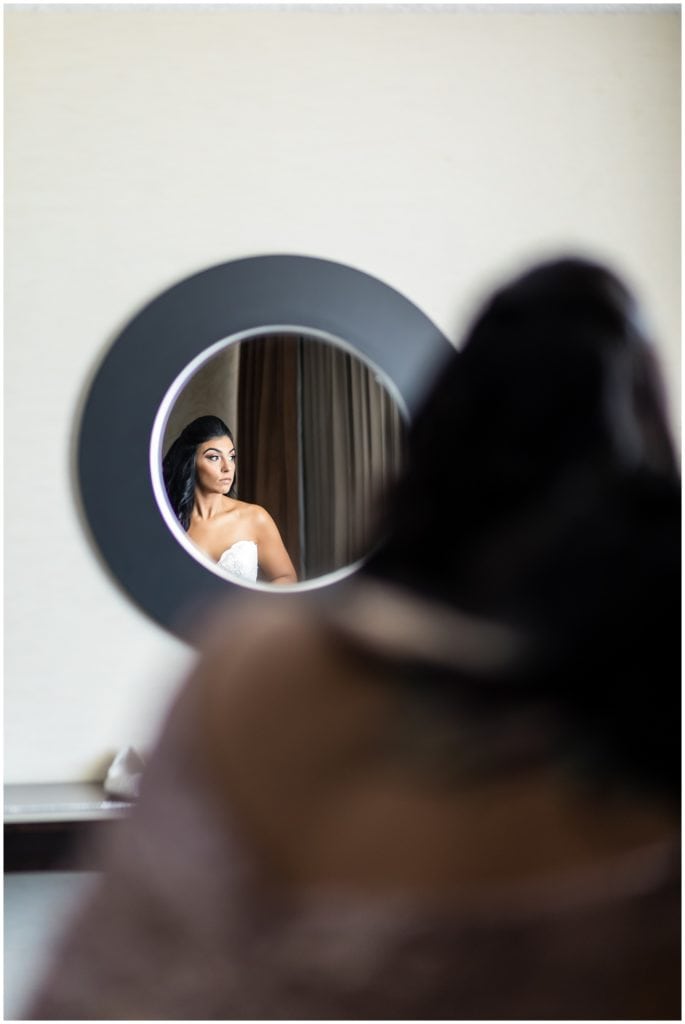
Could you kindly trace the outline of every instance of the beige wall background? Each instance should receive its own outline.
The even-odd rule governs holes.
[[[411,9],[407,8],[318,9],[123,7],[5,7],[6,136],[5,213],[6,534],[5,727],[6,777],[10,782],[97,779],[117,748],[129,743],[146,750],[166,705],[194,658],[192,650],[151,622],[118,588],[91,547],[78,513],[71,467],[76,416],[98,362],[125,322],[157,293],[186,276],[220,261],[263,253],[298,253],[341,261],[381,278],[410,297],[456,342],[480,297],[502,276],[541,256],[572,250],[611,261],[644,299],[666,368],[674,423],[679,422],[680,26],[676,8]]]

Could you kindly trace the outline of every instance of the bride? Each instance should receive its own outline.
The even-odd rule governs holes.
[[[297,582],[297,575],[274,521],[267,511],[259,505],[243,502],[234,497],[236,481],[236,450],[230,430],[220,418],[213,416],[202,416],[189,423],[171,446],[163,461],[164,483],[173,509],[182,526],[196,546],[227,572],[255,582],[259,571],[264,580],[271,583],[286,584]]]

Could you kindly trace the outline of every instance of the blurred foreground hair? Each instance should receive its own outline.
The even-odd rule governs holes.
[[[407,468],[391,503],[386,538],[367,566],[366,572],[467,611],[517,627],[535,638],[537,655],[524,672],[490,681],[445,679],[442,686],[494,709],[525,698],[550,705],[571,745],[570,756],[595,771],[631,777],[635,782],[675,793],[679,788],[680,630],[680,479],[665,412],[663,390],[652,346],[641,330],[638,307],[625,285],[607,268],[575,258],[537,266],[496,293],[477,317],[462,346],[437,379],[410,432]]]

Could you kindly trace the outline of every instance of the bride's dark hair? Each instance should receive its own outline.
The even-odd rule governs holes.
[[[641,330],[636,302],[621,281],[605,267],[580,260],[569,259],[537,267],[494,294],[473,324],[463,344],[439,376],[416,417],[408,436],[407,470],[389,506],[390,520],[382,560],[388,571],[411,575],[412,582],[448,600],[465,587],[465,575],[474,565],[476,576],[481,576],[482,546],[515,517],[535,512],[561,488],[576,496],[620,474],[641,471],[676,477],[676,457],[666,420],[661,383],[652,347]],[[441,557],[434,562],[425,558],[425,545],[440,538]],[[578,489],[569,482],[579,476]]]
[[[172,444],[163,460],[163,478],[167,493],[173,509],[184,530],[189,528],[195,493],[196,473],[196,452],[199,445],[214,437],[226,436],[233,443],[233,437],[227,425],[217,416],[207,415],[195,419],[188,424]],[[227,496],[234,497],[236,493],[236,477]]]
[[[390,503],[386,537],[364,571],[476,615],[511,625],[537,638],[539,659],[519,677],[485,688],[493,710],[501,700],[524,700],[526,693],[549,703],[592,758],[632,768],[634,776],[673,788],[679,781],[680,591],[680,483],[674,448],[669,434],[657,364],[631,293],[609,269],[583,260],[569,259],[538,266],[495,294],[477,318],[462,346],[439,376],[410,430],[406,471]],[[447,689],[463,695],[468,681],[452,680]]]

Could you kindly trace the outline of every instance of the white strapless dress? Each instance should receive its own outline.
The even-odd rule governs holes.
[[[221,555],[217,563],[221,569],[230,574],[245,580],[256,582],[258,573],[258,550],[256,542],[244,540],[235,543]]]

